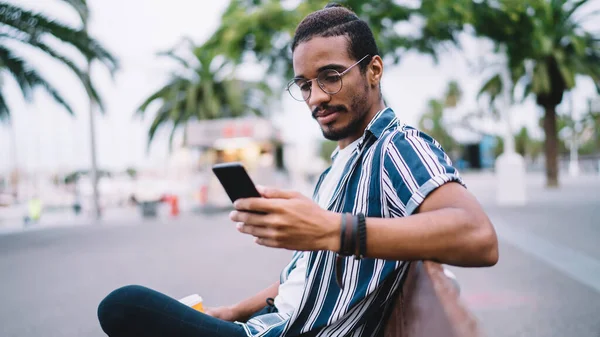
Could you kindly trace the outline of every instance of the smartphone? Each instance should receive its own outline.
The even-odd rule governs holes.
[[[261,197],[255,185],[242,164],[238,162],[232,162],[228,163],[216,164],[211,168],[219,180],[232,202],[235,202],[237,199],[255,197]]]

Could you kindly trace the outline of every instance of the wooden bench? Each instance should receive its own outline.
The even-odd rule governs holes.
[[[423,262],[412,262],[403,287],[396,297],[395,302],[389,316],[385,330],[384,337],[481,337],[483,334],[475,318],[460,300],[459,291],[451,279],[446,276],[441,265],[430,261]]]

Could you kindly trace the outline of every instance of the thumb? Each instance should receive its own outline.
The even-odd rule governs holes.
[[[265,198],[272,199],[290,199],[298,197],[298,193],[294,191],[289,190],[285,190],[269,187],[261,186],[257,186],[257,189],[261,195]]]

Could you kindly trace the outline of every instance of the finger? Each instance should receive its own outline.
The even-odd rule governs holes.
[[[278,211],[280,207],[280,203],[276,200],[272,200],[264,198],[246,198],[242,199],[239,199],[234,202],[234,208],[239,211],[247,211],[267,213],[274,213]]]
[[[267,238],[258,238],[258,236],[255,240],[256,243],[262,246],[273,248],[282,248],[281,243],[278,241],[273,239]]]
[[[232,211],[229,216],[231,220],[235,222],[244,223],[252,225],[263,225],[265,221],[263,220],[264,215],[253,213],[252,213],[245,211],[239,211],[235,210],[237,211]]]
[[[240,223],[237,227],[238,231],[242,233],[254,236],[258,238],[271,238],[274,236],[272,228],[268,228],[263,226],[256,226]]]
[[[286,190],[269,187],[262,187],[259,191],[264,198],[271,199],[289,199],[296,198],[300,195],[298,192],[290,190]]]

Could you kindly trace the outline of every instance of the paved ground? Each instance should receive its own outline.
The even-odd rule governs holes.
[[[30,337],[37,336],[86,337],[103,336],[97,324],[95,313],[97,303],[111,290],[124,284],[143,284],[178,298],[196,292],[201,294],[208,305],[219,305],[234,302],[265,287],[277,279],[280,268],[287,262],[290,252],[274,251],[255,246],[250,238],[239,235],[223,213],[201,217],[187,216],[171,221],[111,221],[105,224],[55,227],[51,229],[0,234],[0,337]],[[528,184],[530,203],[524,208],[500,208],[493,205],[494,182],[488,176],[466,176],[467,183],[485,206],[498,230],[501,240],[501,258],[498,265],[489,269],[469,269],[453,268],[460,281],[464,300],[476,314],[490,336],[559,336],[600,337],[600,207],[600,177],[563,180],[563,187],[558,191],[545,191],[541,177],[530,177]]]
[[[495,267],[488,269],[470,269],[452,268],[461,282],[463,298],[479,317],[489,336],[582,336],[600,337],[600,214],[600,177],[563,178],[561,190],[548,191],[544,188],[542,176],[529,177],[528,191],[529,201],[527,207],[498,207],[493,205],[493,181],[472,176],[472,188],[488,212],[497,229],[500,239],[500,261]]]

